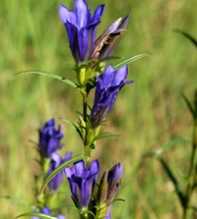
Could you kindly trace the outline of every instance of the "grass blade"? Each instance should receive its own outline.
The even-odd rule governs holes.
[[[182,95],[182,96],[189,110],[193,117],[194,119],[195,117],[195,110],[194,110],[192,105],[188,98],[183,94]]]
[[[184,192],[181,190],[180,185],[180,184],[177,178],[173,172],[171,168],[168,164],[161,156],[162,151],[158,150],[157,151],[153,151],[149,152],[144,155],[144,158],[152,157],[158,160],[160,163],[165,173],[166,174],[173,185],[177,196],[182,206],[185,206],[186,200],[186,198]]]
[[[197,39],[195,38],[190,34],[182,30],[177,29],[173,30],[177,33],[181,34],[183,36],[187,39],[197,48]]]

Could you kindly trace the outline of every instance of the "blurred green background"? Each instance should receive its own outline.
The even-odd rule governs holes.
[[[98,31],[100,34],[114,19],[130,13],[130,20],[128,30],[113,54],[127,58],[140,53],[149,52],[150,56],[129,65],[129,78],[135,81],[133,85],[125,88],[120,95],[108,121],[105,126],[105,130],[118,134],[118,138],[107,139],[100,142],[94,155],[102,160],[103,166],[108,168],[118,161],[122,161],[125,166],[125,175],[119,197],[125,199],[125,202],[116,202],[113,211],[113,219],[131,219],[164,219],[180,217],[180,209],[171,184],[164,174],[159,164],[153,160],[145,160],[141,164],[142,156],[146,151],[158,148],[167,143],[172,139],[182,136],[189,141],[191,135],[192,123],[191,117],[181,97],[181,91],[191,97],[197,84],[197,52],[191,43],[173,31],[174,28],[181,28],[197,37],[197,21],[196,16],[197,0],[102,0],[106,5],[105,13]],[[37,156],[35,142],[37,142],[37,131],[42,122],[52,117],[58,118],[60,123],[64,124],[66,150],[80,151],[82,144],[72,128],[63,122],[62,117],[71,120],[76,120],[76,111],[80,108],[81,100],[77,91],[65,86],[60,82],[33,76],[15,77],[16,72],[30,70],[37,70],[56,73],[71,79],[75,77],[72,67],[73,63],[64,28],[58,19],[57,9],[59,2],[70,6],[72,1],[46,0],[1,0],[0,13],[0,25],[1,29],[0,40],[0,135],[0,218],[4,219],[13,218],[18,214],[28,210],[33,198],[33,174],[38,170],[35,160]],[[171,163],[179,178],[184,178],[187,167],[186,161],[190,151],[189,144],[177,144],[164,153],[166,158]],[[64,193],[68,200],[62,203],[69,218],[77,218],[72,215],[73,206],[69,198],[69,193]],[[89,1],[92,9],[101,1],[97,0]]]

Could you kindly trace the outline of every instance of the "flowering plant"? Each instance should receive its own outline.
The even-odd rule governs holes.
[[[122,61],[118,64],[114,65],[109,64],[109,60],[113,59],[113,50],[117,43],[121,35],[126,29],[128,25],[128,16],[120,17],[107,27],[103,33],[97,36],[97,29],[101,21],[105,6],[102,4],[96,7],[95,11],[91,13],[86,0],[74,0],[74,7],[70,11],[64,4],[60,5],[58,10],[60,19],[65,27],[70,48],[75,64],[74,68],[77,78],[73,81],[63,78],[58,75],[47,74],[42,72],[28,72],[31,73],[49,77],[60,81],[76,89],[82,97],[82,109],[79,113],[77,122],[69,122],[74,127],[82,142],[83,146],[79,155],[72,152],[61,153],[61,150],[64,146],[62,142],[64,135],[63,127],[57,124],[57,120],[52,118],[45,122],[38,131],[38,141],[37,148],[39,156],[38,162],[40,166],[40,170],[35,177],[35,198],[32,211],[18,216],[19,217],[27,216],[33,219],[65,219],[70,216],[63,209],[59,191],[67,182],[67,187],[70,193],[68,196],[77,212],[80,219],[111,219],[113,215],[113,204],[116,199],[121,185],[121,181],[123,174],[123,165],[119,162],[115,164],[107,170],[103,170],[101,162],[97,159],[92,159],[92,151],[94,151],[98,140],[103,137],[103,124],[114,107],[118,95],[122,89],[134,81],[128,80],[128,63],[143,57],[144,54],[138,55]],[[172,184],[182,209],[182,219],[191,218],[196,211],[195,199],[193,198],[196,193],[197,182],[197,94],[196,92],[192,103],[185,95],[184,99],[193,118],[193,134],[191,143],[192,147],[187,176],[185,180],[181,180],[173,170],[163,155],[162,150],[151,150],[144,154],[143,159],[152,157],[157,159],[160,163],[165,173]],[[196,39],[184,32],[179,30],[177,32],[182,34],[196,46]],[[56,196],[57,201],[54,205],[54,196]],[[91,99],[92,94],[94,96],[92,102]]]
[[[66,178],[70,189],[71,197],[81,219],[108,219],[112,218],[112,206],[120,187],[121,180],[123,173],[123,165],[120,163],[115,164],[111,169],[102,172],[99,159],[92,160],[92,151],[96,148],[96,143],[102,136],[102,131],[103,123],[112,109],[120,92],[124,86],[129,84],[133,81],[128,80],[128,63],[142,57],[143,55],[136,56],[122,62],[115,66],[109,65],[107,61],[112,58],[113,49],[122,33],[125,31],[128,24],[128,16],[121,17],[108,26],[102,35],[97,37],[97,29],[106,5],[100,4],[93,13],[91,13],[86,0],[75,0],[73,9],[69,10],[65,5],[59,5],[59,16],[61,21],[65,27],[71,52],[75,62],[76,81],[72,81],[62,78],[57,75],[46,75],[61,81],[73,87],[78,90],[82,98],[82,110],[76,123],[71,122],[81,139],[83,144],[82,153],[79,155],[74,155],[71,151],[61,156],[60,151],[63,146],[62,141],[64,134],[61,126],[56,126],[56,120],[53,118],[44,123],[39,130],[38,150],[40,157],[39,161],[41,168],[41,172],[35,178],[36,182],[35,197],[35,208],[33,212],[20,215],[18,216],[29,216],[33,219],[45,218],[52,219],[52,218],[65,219],[60,208],[54,209],[51,206],[51,200],[54,194],[56,194]],[[94,99],[92,103],[89,97],[90,93],[94,93]]]

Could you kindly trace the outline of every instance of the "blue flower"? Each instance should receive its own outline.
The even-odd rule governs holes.
[[[115,165],[110,169],[112,170],[109,170],[107,179],[108,183],[108,185],[107,200],[108,204],[111,204],[119,189],[120,183],[123,173],[123,166],[119,163]]]
[[[105,118],[108,112],[110,112],[116,100],[118,94],[122,87],[129,82],[127,79],[128,71],[128,67],[129,66],[125,65],[119,69],[115,69],[111,66],[108,66],[104,72],[104,73],[98,76],[96,82],[96,91],[94,100],[94,104],[91,113],[90,119],[93,127],[97,127]]]
[[[69,152],[64,155],[64,158],[62,158],[59,154],[55,153],[52,156],[50,160],[50,167],[48,171],[48,175],[50,175],[52,171],[53,171],[60,165],[64,162],[65,162],[71,159],[72,158],[72,154],[73,153]],[[61,170],[50,182],[48,185],[49,189],[54,191],[58,189],[63,180],[64,174],[63,170],[62,172]]]
[[[57,129],[56,127],[55,120],[53,119],[51,119],[45,123],[42,128],[39,129],[39,150],[42,156],[45,157],[49,157],[55,152],[62,147],[62,146],[61,142],[60,142],[64,135],[62,131],[61,130],[60,125]]]
[[[100,163],[96,160],[92,161],[87,167],[85,164],[83,160],[76,162],[72,167],[68,168],[66,168],[65,172],[69,182],[70,188],[72,194],[72,198],[75,204],[78,208],[82,208],[87,207],[91,199],[92,193],[95,183],[98,174],[100,169],[99,164]]]
[[[59,15],[61,20],[64,24],[67,31],[67,33],[69,41],[70,48],[74,57],[76,62],[78,63],[87,59],[92,51],[94,47],[95,40],[96,34],[96,28],[99,23],[104,10],[104,5],[99,5],[96,9],[93,15],[91,15],[90,11],[87,4],[86,0],[75,0],[74,3],[74,9],[71,11],[64,6],[65,5],[60,5],[59,10]]]
[[[43,214],[48,215],[50,216],[51,214],[51,210],[47,207],[44,208],[39,212]],[[60,213],[57,217],[57,219],[64,219],[66,218],[62,215]],[[32,217],[32,219],[41,219],[37,217],[36,217]]]

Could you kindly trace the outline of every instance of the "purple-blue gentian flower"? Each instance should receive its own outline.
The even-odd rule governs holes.
[[[48,171],[48,175],[52,174],[50,173],[52,172],[60,165],[64,162],[65,162],[71,159],[72,158],[72,154],[73,153],[69,152],[65,154],[63,158],[58,154],[57,153],[53,153],[50,160],[50,166]],[[64,176],[64,171],[60,171],[49,183],[48,186],[50,190],[55,191],[58,189],[63,180]]]
[[[49,157],[55,152],[63,146],[61,143],[61,139],[62,139],[64,135],[62,131],[60,126],[56,127],[55,120],[53,119],[51,119],[45,123],[39,130],[39,150],[42,156],[45,157]]]
[[[46,215],[51,216],[51,210],[47,207],[44,208],[39,212]],[[57,219],[64,219],[66,218],[62,215],[60,213],[57,217]],[[32,217],[32,219],[39,219],[41,218],[36,217]]]
[[[77,63],[81,62],[87,59],[90,55],[94,47],[95,40],[96,36],[96,28],[99,23],[104,10],[104,5],[99,5],[96,9],[93,15],[91,15],[90,11],[87,4],[86,0],[74,0],[74,9],[71,11],[64,6],[65,5],[60,5],[59,10],[59,15],[61,20],[64,24],[67,31],[67,33],[69,41],[70,48],[72,52],[74,58]]]
[[[119,189],[120,183],[123,173],[123,168],[122,164],[118,163],[119,164],[114,165],[108,173],[108,179],[107,177],[108,185],[107,200],[108,204],[111,204]]]
[[[94,100],[94,104],[92,109],[90,119],[91,119],[91,123],[93,127],[97,127],[105,118],[108,112],[110,112],[116,100],[118,94],[121,89],[124,85],[130,83],[127,79],[128,71],[128,67],[129,66],[125,65],[118,69],[114,69],[112,66],[108,66],[105,70],[104,73],[98,76],[96,80],[96,91]]]
[[[70,168],[66,168],[65,172],[69,182],[70,188],[72,194],[72,198],[76,206],[79,208],[87,207],[91,199],[92,193],[100,168],[98,160],[95,160],[91,162],[87,167],[84,162],[85,161],[81,160],[77,162],[71,167]]]

